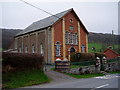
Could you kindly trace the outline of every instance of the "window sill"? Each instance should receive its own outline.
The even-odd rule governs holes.
[[[73,45],[77,46],[79,44],[64,44],[67,45]]]
[[[57,57],[64,57],[62,56],[54,56]]]

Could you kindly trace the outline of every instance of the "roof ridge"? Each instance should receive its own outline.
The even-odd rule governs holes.
[[[58,13],[54,14],[50,16],[48,16],[44,18],[33,22],[34,23],[40,21],[41,21],[50,17],[55,16],[57,19],[57,16],[55,15],[57,15],[64,12],[72,10],[74,8],[70,8],[70,9],[65,10]],[[59,16],[58,19],[60,18]]]
[[[52,25],[53,24],[63,16],[70,11],[74,9],[72,8],[65,10],[61,12],[55,14],[47,17],[34,22],[27,27],[22,31],[15,36],[17,36],[28,33],[34,31],[38,30],[39,29],[45,28]],[[55,17],[56,15],[56,19]],[[58,17],[58,18],[57,19],[57,17]]]

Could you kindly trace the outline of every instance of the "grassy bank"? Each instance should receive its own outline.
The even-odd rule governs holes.
[[[89,46],[88,52],[91,53],[102,52],[109,46],[104,44],[98,43],[88,43],[88,48]],[[119,46],[120,48],[120,45],[116,44],[114,45],[114,49],[118,49]],[[93,52],[92,47],[95,47],[96,50],[94,51]]]
[[[34,85],[38,84],[47,83],[45,82],[50,82],[50,80],[42,71],[38,70],[31,70],[29,71],[18,72],[10,73],[3,73],[3,88],[17,88],[21,87]]]
[[[106,74],[90,74],[78,75],[70,74],[66,74],[68,75],[78,79],[89,78],[100,76],[104,76]]]
[[[120,71],[114,71],[112,72],[108,72],[111,74],[120,74]]]

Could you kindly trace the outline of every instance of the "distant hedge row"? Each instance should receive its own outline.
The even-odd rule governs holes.
[[[106,55],[102,53],[80,53],[80,57],[78,59],[77,54],[78,53],[72,53],[70,59],[71,62],[75,62],[84,61],[89,61],[87,60],[91,61],[89,60],[95,60],[97,56],[98,57],[101,58],[105,56],[106,58]]]
[[[2,55],[2,66],[3,72],[16,71],[26,70],[31,69],[41,69],[42,71],[43,67],[43,56],[42,56],[39,54],[35,54],[21,53],[13,53],[3,52]]]

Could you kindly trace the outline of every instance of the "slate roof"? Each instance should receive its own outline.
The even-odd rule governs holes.
[[[17,36],[28,33],[34,31],[38,30],[39,29],[45,28],[52,25],[58,20],[60,20],[58,19],[62,17],[67,13],[73,9],[69,9],[69,10],[64,11],[57,14],[51,16],[43,19],[36,22],[34,22],[29,26],[22,31],[15,36]],[[59,18],[57,18],[58,16]]]

